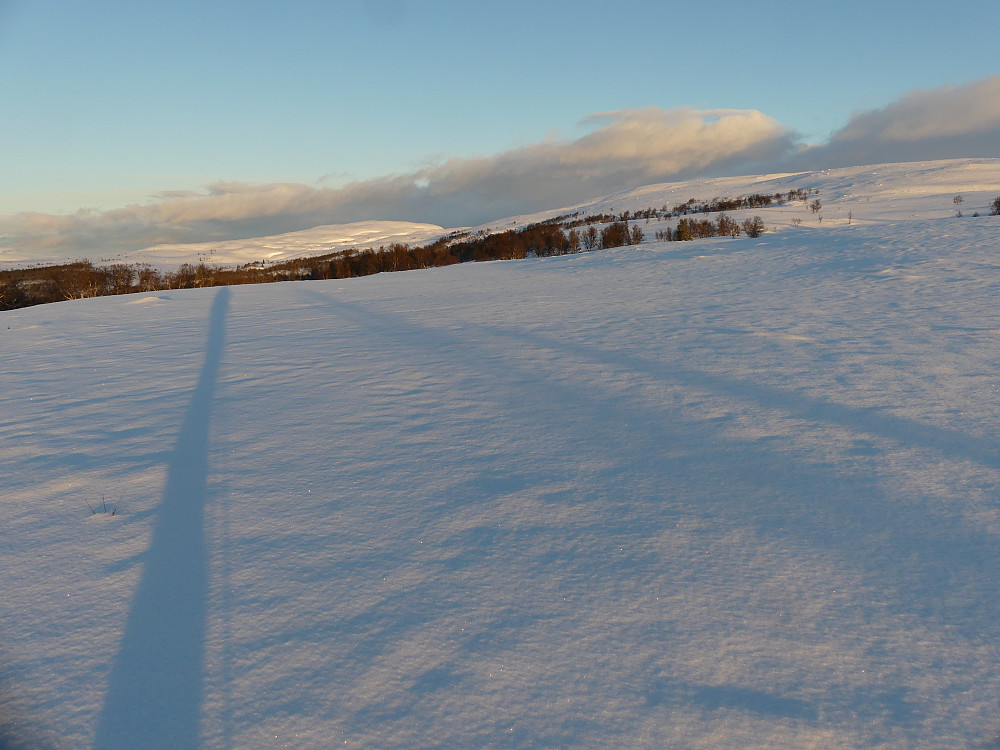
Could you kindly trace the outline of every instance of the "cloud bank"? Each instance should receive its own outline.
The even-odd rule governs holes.
[[[854,113],[845,127],[835,133],[826,144],[802,150],[788,162],[803,170],[867,164],[969,157],[1000,157],[1000,75],[996,75],[967,85],[914,91],[883,108]]]
[[[783,172],[901,161],[1000,155],[1000,74],[967,85],[915,91],[882,108],[854,113],[845,126],[820,145],[806,145],[783,124],[757,110],[633,109],[592,115],[585,122],[588,132],[575,140],[554,138],[487,157],[449,159],[408,174],[383,177],[332,188],[288,183],[255,184],[217,183],[201,191],[163,193],[150,202],[104,212],[82,211],[72,215],[22,214],[0,218],[0,250],[9,256],[38,254],[67,257],[100,252],[117,253],[159,244],[234,239],[280,233],[321,225],[374,219],[426,222],[452,227],[478,224],[511,215],[573,204],[598,196],[651,183],[732,174]]]

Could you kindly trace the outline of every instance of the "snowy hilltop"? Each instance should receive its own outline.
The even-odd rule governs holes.
[[[1000,216],[989,215],[1000,190],[1000,161],[978,159],[659,185],[460,231],[429,228],[412,245],[452,235],[456,243],[556,220],[562,230],[590,216],[639,228],[642,241],[599,250],[292,283],[161,290],[32,306],[0,313],[0,497],[3,645],[0,649],[0,746],[15,748],[631,748],[994,748],[1000,736],[1000,598],[1000,455],[995,434],[1000,418]],[[718,220],[718,212],[675,213],[679,204],[779,193],[785,201],[725,212],[737,223],[759,214],[764,234],[668,241],[682,218]]]

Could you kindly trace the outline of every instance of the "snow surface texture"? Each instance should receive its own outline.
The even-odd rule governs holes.
[[[11,748],[668,748],[982,748],[998,746],[1000,694],[1000,456],[995,431],[1000,418],[1000,217],[905,219],[872,215],[866,224],[805,226],[749,239],[658,243],[558,258],[475,264],[346,280],[166,292],[70,302],[0,313],[0,496],[3,638],[0,648],[0,721]],[[926,200],[898,177],[898,211],[918,213]],[[950,204],[950,185],[933,200]]]

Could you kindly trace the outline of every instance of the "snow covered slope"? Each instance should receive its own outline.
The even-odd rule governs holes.
[[[375,249],[397,243],[418,245],[428,243],[447,233],[445,229],[433,224],[393,221],[364,221],[347,224],[324,225],[304,230],[254,238],[196,243],[162,244],[129,253],[97,256],[88,259],[96,263],[114,263],[147,264],[161,270],[175,270],[184,263],[194,264],[203,263],[219,266],[238,266],[250,263],[275,263],[296,258],[312,257],[349,249]],[[30,254],[10,249],[0,249],[0,268],[55,264],[72,260],[56,249],[45,255]]]
[[[446,234],[446,229],[432,224],[390,221],[364,221],[347,224],[320,226],[311,229],[258,238],[189,244],[158,245],[141,251],[137,259],[161,269],[172,269],[184,263],[203,262],[214,265],[240,265],[257,262],[271,263],[331,253],[351,248],[362,249],[388,246],[395,243],[412,244],[426,244]]]
[[[0,725],[11,748],[595,748],[968,748],[996,746],[1000,722],[1000,453],[995,436],[1000,414],[1000,217],[956,218],[913,177],[911,194],[899,178],[892,192],[897,219],[819,222],[747,239],[662,243],[547,259],[475,264],[346,280],[179,291],[77,301],[0,313],[0,550],[2,615]],[[965,212],[974,201],[975,169],[968,169]]]
[[[600,214],[675,206],[693,198],[700,201],[758,193],[766,195],[793,190],[819,190],[818,194],[809,196],[809,203],[819,197],[823,208],[820,214],[813,214],[806,202],[795,201],[785,206],[748,212],[761,214],[769,228],[805,227],[878,223],[916,218],[937,218],[954,216],[959,209],[966,215],[989,213],[989,203],[1000,194],[1000,159],[954,159],[949,160],[865,166],[789,174],[716,178],[646,186],[572,206],[503,220],[475,228],[501,229],[529,224],[569,213]],[[953,201],[956,196],[962,196],[962,202],[956,205]]]

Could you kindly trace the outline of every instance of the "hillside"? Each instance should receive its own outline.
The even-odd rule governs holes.
[[[228,267],[280,263],[299,258],[310,258],[350,250],[376,249],[399,243],[413,246],[430,243],[444,236],[465,233],[474,235],[522,228],[531,224],[573,214],[587,216],[672,208],[690,200],[701,201],[757,194],[787,193],[792,190],[816,191],[824,206],[821,216],[828,224],[875,223],[916,218],[936,218],[954,215],[957,209],[968,215],[989,212],[989,204],[1000,190],[1000,159],[955,159],[941,161],[867,166],[791,174],[729,177],[650,185],[568,207],[554,208],[526,215],[505,218],[474,227],[443,228],[432,224],[392,221],[369,221],[321,226],[277,235],[199,243],[158,245],[126,254],[83,258],[62,258],[58,254],[34,255],[7,250],[0,254],[0,269],[51,264],[68,260],[88,260],[98,264],[119,263],[146,265],[162,270],[174,270],[186,263]],[[788,205],[769,209],[765,218],[772,230],[820,223],[807,206],[793,201]],[[957,206],[951,201],[961,194],[963,202]]]
[[[869,224],[918,218],[924,219],[954,216],[958,208],[966,215],[989,212],[989,204],[1000,192],[1000,159],[955,159],[936,161],[873,165],[790,174],[729,177],[652,185],[608,196],[571,207],[524,216],[486,226],[497,226],[510,223],[521,225],[576,211],[585,214],[617,213],[640,210],[648,207],[673,206],[693,198],[698,200],[758,193],[767,194],[792,190],[817,190],[823,206],[824,224],[847,224],[851,213],[853,223]],[[776,229],[793,227],[795,218],[803,219],[803,226],[816,225],[815,216],[803,206],[794,202],[788,206],[768,209],[766,217],[769,226]],[[961,194],[963,202],[956,206],[952,200]]]
[[[174,268],[184,263],[202,262],[217,265],[235,266],[250,263],[273,263],[299,258],[331,253],[352,248],[376,248],[396,243],[419,244],[432,241],[445,234],[446,230],[436,225],[391,221],[366,221],[347,224],[321,226],[306,230],[256,238],[189,244],[158,245],[141,251],[138,259],[158,268]]]
[[[0,502],[3,634],[0,650],[0,737],[10,748],[596,748],[980,748],[998,744],[1000,692],[1000,455],[994,435],[1000,418],[1000,217],[984,215],[1000,188],[997,160],[963,161],[655,186],[567,209],[494,223],[492,230],[571,213],[615,213],[728,195],[815,188],[824,208],[815,214],[802,202],[764,209],[765,236],[657,243],[651,220],[643,244],[585,253],[322,281],[166,291],[63,302],[0,313]]]

